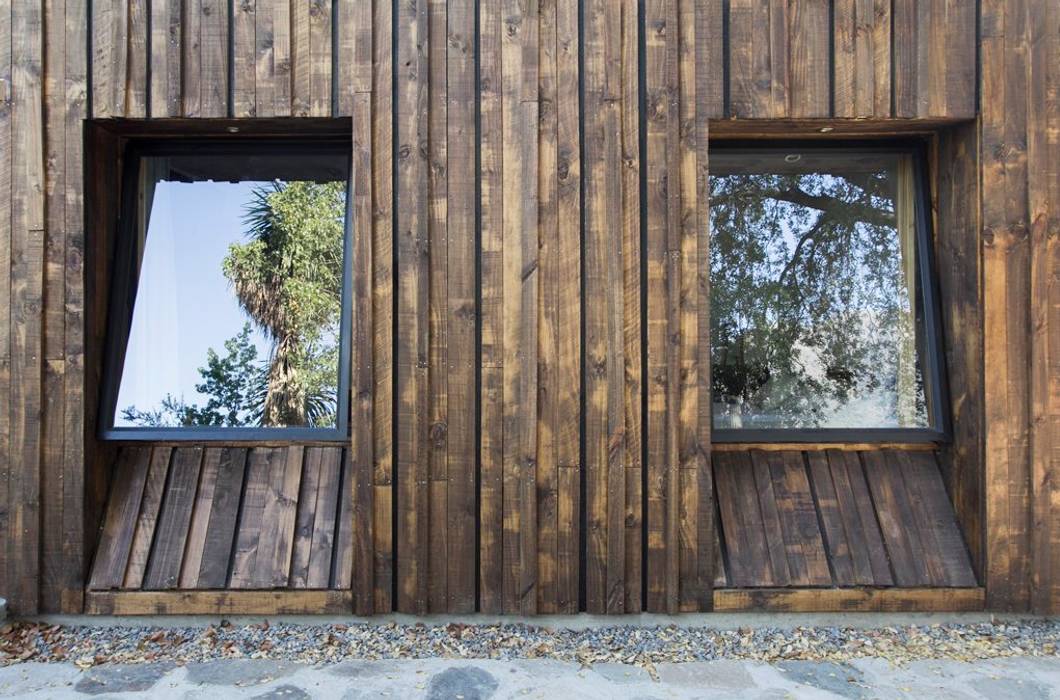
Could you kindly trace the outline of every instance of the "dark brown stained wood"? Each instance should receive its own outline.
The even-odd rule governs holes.
[[[310,0],[290,4],[290,50],[292,97],[292,112],[294,116],[326,116],[331,113],[332,0]]]
[[[739,452],[730,450],[713,453],[718,508],[728,568],[712,580],[733,588],[900,586],[974,587],[977,583],[950,503],[947,498],[936,456],[926,451],[877,450],[860,453],[840,450],[764,451]],[[892,577],[888,559],[889,554],[900,577]],[[873,484],[872,496],[866,483],[865,472]]]
[[[10,203],[12,190],[11,170],[12,154],[11,113],[12,102],[11,87],[11,21],[10,0],[0,0],[0,80],[5,87],[0,94],[0,202]],[[0,585],[6,589],[13,576],[9,566],[11,561],[10,542],[10,521],[9,514],[12,497],[9,482],[13,460],[10,451],[10,411],[3,409],[0,413],[0,533],[6,541],[0,547]],[[11,310],[8,301],[0,301],[0,406],[10,406],[10,388]],[[0,216],[0,289],[10,289],[11,275],[11,216]]]
[[[335,78],[339,85],[337,109],[352,114],[352,149],[349,217],[352,255],[355,262],[352,270],[351,369],[351,443],[342,462],[345,475],[341,489],[351,491],[352,521],[348,525],[351,536],[350,582],[355,592],[354,613],[367,614],[373,611],[376,586],[373,496],[375,480],[375,378],[374,345],[375,337],[373,300],[377,260],[382,251],[376,251],[374,213],[373,140],[372,5],[368,3],[339,3],[340,40],[340,57]],[[339,584],[346,574],[335,571],[334,577]],[[388,280],[380,279],[377,286],[385,287]]]
[[[304,447],[294,446],[283,449],[273,450],[270,460],[270,467],[262,514],[262,523],[258,535],[257,554],[251,584],[256,588],[279,588],[287,585],[291,560],[298,495],[303,463]]]
[[[501,304],[502,300],[502,205],[501,178],[502,174],[501,75],[500,61],[501,15],[499,3],[479,1],[479,105],[480,279],[480,435],[480,504],[478,516],[480,550],[479,555],[480,610],[489,613],[502,612],[502,552],[503,534],[502,477],[503,473],[502,394],[503,357]]]
[[[671,31],[676,19],[665,0],[657,0],[645,5],[645,25],[656,29],[646,33],[645,72],[647,149],[645,167],[647,187],[647,233],[645,254],[647,267],[647,391],[648,483],[647,487],[648,551],[647,609],[653,612],[677,612],[677,481],[676,428],[675,424],[677,365],[669,338],[676,333],[676,276],[670,262],[671,250],[676,257],[676,196],[670,196],[666,185],[670,177],[676,178],[677,115],[673,114],[677,93],[676,76],[672,75],[677,59],[676,31]]]
[[[322,523],[326,523],[329,511],[331,516],[330,532],[322,532],[320,540],[322,546],[326,543],[327,566],[323,572],[325,585],[312,587],[326,587],[330,572],[331,545],[339,494],[338,480],[340,476],[337,463],[333,464],[332,474],[325,474],[326,469],[321,462],[320,448],[308,448],[304,455],[304,466],[297,503],[297,510],[288,584],[289,588],[308,588],[309,569],[318,517]]]
[[[84,216],[83,181],[75,174],[83,172],[84,136],[82,132],[82,121],[86,115],[87,53],[68,48],[83,45],[87,37],[87,8],[82,0],[68,0],[65,4],[64,39],[66,43],[62,107],[63,147],[61,157],[53,161],[52,168],[61,162],[67,174],[63,177],[64,247],[64,329],[63,413],[62,417],[63,451],[61,465],[45,464],[45,469],[62,470],[58,491],[63,501],[62,516],[56,527],[62,532],[60,613],[81,613],[92,538],[85,533],[95,532],[86,525],[86,487],[85,432],[86,418],[84,336]],[[0,369],[0,387],[5,372]],[[45,610],[54,610],[45,602]],[[6,428],[0,421],[0,432]],[[0,150],[4,147],[0,136]]]
[[[819,513],[825,545],[832,570],[834,583],[839,586],[850,586],[857,584],[854,566],[854,555],[851,539],[846,533],[841,513],[837,491],[832,479],[827,455],[822,452],[809,452],[807,458],[816,507]]]
[[[143,581],[144,589],[173,589],[179,586],[181,566],[191,519],[203,457],[203,448],[199,447],[176,448],[172,455],[168,479],[154,538],[154,542]]]
[[[1028,201],[1031,245],[1031,314],[1032,324],[1030,382],[1031,440],[1031,474],[1034,497],[1031,551],[1033,558],[1031,609],[1040,613],[1060,610],[1060,67],[1060,10],[1055,4],[1033,5],[1028,66],[1030,91],[1028,98],[1028,172],[1037,174],[1029,183]]]
[[[784,586],[792,584],[792,571],[788,564],[784,532],[782,526],[767,453],[752,452],[750,469],[740,478],[743,501],[750,508],[749,513],[760,513],[761,532],[759,536],[764,542],[769,557],[762,559],[768,571],[757,580],[772,581],[771,585]]]
[[[185,33],[182,23],[182,0],[150,0],[150,24],[151,28],[149,66],[150,81],[149,116],[155,118],[180,116],[182,112],[182,49]],[[241,26],[236,23],[237,32]]]
[[[204,450],[199,483],[191,516],[184,553],[181,563],[180,588],[196,588],[204,554],[219,473],[221,458],[221,450],[216,448],[208,448]],[[138,587],[126,585],[133,588]]]
[[[697,74],[697,31],[702,25],[703,7],[659,0],[645,5],[646,38],[645,71],[647,149],[646,153],[647,225],[647,393],[648,485],[647,602],[650,611],[710,609],[713,574],[713,522],[710,490],[712,482],[708,457],[709,421],[707,382],[709,367],[706,338],[709,290],[705,266],[708,241],[706,209],[706,111],[700,89],[702,77]]]
[[[425,456],[429,463],[428,508],[429,519],[428,570],[428,610],[438,612],[447,610],[448,580],[448,426],[449,348],[448,284],[449,276],[447,213],[448,209],[447,128],[447,10],[445,1],[427,0],[429,45],[428,64],[428,121],[427,128],[428,158],[427,204],[429,248],[428,339],[428,452]]]
[[[833,117],[885,117],[891,114],[891,0],[836,0],[833,4],[833,20],[835,32],[833,38]]]
[[[501,11],[504,26],[500,42],[502,210],[501,215],[501,239],[502,243],[501,284],[502,296],[501,335],[503,371],[502,390],[503,532],[503,570],[502,593],[504,612],[530,614],[536,612],[537,554],[536,517],[538,294],[538,212],[536,190],[538,162],[537,131],[538,115],[537,0],[502,0]]]
[[[642,266],[640,205],[639,96],[639,22],[636,5],[630,3],[622,5],[621,24],[621,71],[619,80],[621,137],[618,143],[621,165],[615,164],[621,175],[621,255],[622,316],[614,320],[621,326],[622,376],[622,420],[619,425],[625,440],[622,469],[608,474],[608,568],[607,611],[632,613],[642,611],[643,481],[642,329],[641,278]],[[692,26],[690,22],[683,25],[686,30]],[[690,494],[698,494],[699,490],[691,489]]]
[[[180,7],[182,32],[181,59],[181,95],[182,115],[186,117],[202,117],[202,97],[201,93],[202,75],[202,39],[201,35],[202,15],[202,0],[183,0]]]
[[[982,236],[984,352],[984,428],[986,587],[990,609],[1027,610],[1030,604],[1031,562],[1031,484],[1029,438],[1029,388],[1030,256],[1028,229],[1027,99],[1028,4],[1014,1],[984,5],[982,9],[981,161],[982,203]]]
[[[396,26],[397,57],[395,95],[397,126],[395,133],[396,205],[397,284],[396,353],[396,425],[397,552],[397,611],[424,614],[428,610],[429,562],[429,457],[428,453],[429,279],[430,248],[427,193],[429,164],[426,145],[428,137],[429,33],[427,2],[397,4]]]
[[[292,113],[292,24],[291,12],[292,4],[283,0],[253,0],[253,28],[254,68],[253,75],[238,73],[234,75],[236,94],[253,92],[255,113],[257,117],[288,116]],[[246,34],[241,31],[240,22],[246,23],[250,18],[245,13],[241,19],[237,11],[235,40],[237,57],[243,53],[240,42],[251,38],[250,27],[245,27]]]
[[[787,554],[789,568],[793,585],[812,586],[827,585],[831,578],[816,514],[803,456],[797,452],[772,452],[768,457]]]
[[[131,550],[122,585],[123,588],[139,588],[142,584],[154,536],[163,497],[165,492],[172,452],[170,447],[154,447],[151,451],[144,489],[131,546]]]
[[[715,476],[720,517],[725,534],[729,563],[728,574],[733,586],[776,585],[769,549],[770,543],[766,542],[752,464],[747,453],[718,453],[713,456],[716,471]],[[783,579],[786,583],[786,561]]]
[[[797,118],[810,117],[826,117],[830,115],[830,35],[825,31],[820,31],[821,27],[829,25],[829,13],[830,3],[826,0],[791,0],[790,5],[790,116]]]
[[[201,17],[199,21],[200,33],[198,45],[200,74],[199,87],[201,91],[199,117],[223,117],[228,115],[228,43],[229,3],[225,0],[193,0],[198,3]]]
[[[939,139],[937,242],[936,264],[940,296],[948,301],[941,305],[949,383],[952,441],[941,450],[940,461],[950,494],[976,570],[981,575],[984,563],[983,492],[983,363],[979,208],[967,204],[980,198],[978,130],[976,124],[968,124],[946,131]]]
[[[586,298],[594,301],[585,306],[585,376],[586,572],[586,603],[589,613],[624,612],[627,600],[627,577],[632,577],[639,592],[639,551],[633,567],[626,541],[627,519],[640,524],[639,503],[631,504],[626,484],[640,481],[640,269],[639,170],[637,122],[637,95],[630,90],[636,83],[635,62],[637,37],[628,30],[635,25],[636,5],[624,2],[614,6],[598,1],[587,6],[584,53],[585,124],[583,150],[585,194],[584,284]]]
[[[345,497],[346,489],[340,490],[342,451],[334,448],[309,448],[306,455],[320,455],[319,463],[322,473],[318,482],[314,518],[311,524],[312,534],[305,586],[309,588],[328,588],[331,580],[331,570],[335,541],[336,511],[343,502],[349,502],[349,498]],[[343,526],[353,528],[360,527],[363,521],[346,508],[341,514]]]
[[[701,10],[701,29],[703,33],[697,48],[701,66],[725,66],[725,51],[726,46],[725,37],[727,30],[723,3],[716,2],[706,4]],[[725,118],[725,98],[727,77],[724,70],[701,70],[697,76],[700,81],[699,93],[702,110],[701,118]]]
[[[41,457],[42,370],[43,296],[44,292],[45,178],[43,155],[42,87],[39,80],[43,59],[42,13],[39,4],[14,3],[11,8],[10,31],[11,40],[10,121],[11,134],[10,283],[9,375],[10,379],[9,470],[8,476],[9,560],[8,600],[13,609],[34,612],[38,610],[40,577]]]
[[[904,587],[932,585],[927,567],[924,550],[918,530],[912,527],[913,517],[904,482],[898,465],[881,452],[864,452],[862,456],[867,482],[870,488],[887,551],[892,567],[896,585]]]
[[[477,34],[475,0],[451,0],[447,5],[447,22],[445,46],[447,96],[446,129],[447,150],[445,171],[447,178],[446,229],[448,367],[443,370],[447,384],[447,481],[445,529],[447,533],[447,597],[445,608],[450,613],[467,613],[475,610],[476,554],[475,550],[476,512],[476,415],[478,400],[476,393],[476,232],[476,181],[475,38]]]
[[[339,494],[338,511],[335,536],[333,564],[330,587],[340,589],[351,588],[355,580],[354,576],[363,577],[363,573],[355,570],[356,564],[354,557],[355,541],[362,524],[354,518],[354,501],[355,495],[350,488],[342,488]],[[349,460],[344,460],[340,450],[336,448],[329,448],[324,460],[336,460],[346,465],[347,470],[350,466]],[[342,476],[343,484],[349,484],[354,477],[347,471]],[[365,609],[364,593],[358,593],[360,609]]]
[[[975,114],[975,42],[976,4],[959,0],[893,0],[895,117],[913,117],[941,114],[970,117]]]
[[[730,3],[729,15],[730,19],[730,102],[732,116],[746,117],[777,118],[788,115],[788,96],[790,76],[789,57],[789,15],[791,11],[788,0],[736,0]]]
[[[237,118],[257,117],[257,91],[256,86],[258,51],[256,32],[258,0],[241,0],[233,3],[232,16],[232,44],[231,48],[232,72],[232,115]],[[267,12],[267,0],[260,0],[263,8],[263,12]],[[263,37],[263,42],[268,40]]]
[[[714,610],[721,612],[813,612],[818,611],[855,612],[961,612],[983,611],[985,594],[982,588],[937,589],[933,588],[860,588],[856,589],[815,588],[811,589],[780,589],[714,590]]]
[[[222,448],[217,469],[217,476],[213,491],[213,500],[196,583],[197,588],[224,588],[227,583],[230,563],[234,554],[234,545],[248,451],[240,448]]]
[[[102,0],[91,4],[91,25],[93,33],[91,41],[92,53],[91,67],[93,116],[98,117],[124,116],[126,105],[126,83],[128,76],[128,4],[130,0]]]
[[[249,451],[246,466],[247,473],[244,482],[235,545],[227,588],[252,588],[260,537],[260,533],[263,523],[263,513],[270,474],[270,464],[273,453],[283,451],[276,448],[257,448]]]
[[[393,224],[392,77],[394,68],[392,64],[391,3],[376,2],[372,19],[372,124],[372,224],[373,364],[375,385],[372,393],[374,458],[372,503],[373,513],[372,531],[374,558],[374,610],[380,612],[392,610],[394,563],[392,533],[394,453],[393,434],[393,331],[394,315]],[[362,599],[358,607],[365,607]]]
[[[44,82],[42,98],[44,124],[45,200],[45,220],[42,352],[43,362],[42,465],[56,465],[53,469],[41,468],[41,511],[44,522],[61,524],[67,504],[62,486],[65,475],[62,469],[66,439],[64,415],[65,407],[65,264],[66,260],[65,205],[67,180],[76,181],[76,176],[67,178],[67,170],[50,164],[64,163],[66,150],[65,121],[66,26],[64,21],[65,3],[60,0],[43,2],[44,63],[50,67],[52,79]],[[66,570],[63,551],[64,533],[62,527],[48,527],[41,531],[41,560],[40,611],[57,612],[61,610]],[[0,503],[5,499],[0,488]],[[6,480],[5,472],[0,477]]]
[[[114,469],[113,488],[110,495],[89,584],[90,589],[101,589],[118,588],[122,586],[129,557],[135,526],[140,509],[151,451],[149,447],[132,447],[122,450]]]
[[[90,592],[86,594],[85,613],[99,615],[212,615],[227,616],[244,614],[251,615],[314,614],[319,615],[348,615],[352,604],[352,592],[333,590],[321,591],[228,591],[136,591]]]
[[[304,589],[310,566],[310,557],[313,547],[313,526],[317,519],[318,495],[320,491],[320,453],[314,450],[305,450],[305,463],[298,495],[298,511],[295,521],[295,536],[290,558],[290,572],[287,579],[288,588]],[[332,494],[335,498],[334,504],[338,506],[338,488],[334,488]],[[332,516],[332,528],[335,526],[334,510]]]
[[[920,526],[922,540],[932,552],[928,559],[931,565],[934,585],[945,587],[975,587],[977,583],[968,552],[939,472],[938,464],[934,455],[926,453],[907,453],[894,451],[889,454],[898,460],[906,476],[905,481],[915,513],[915,520]]]
[[[855,453],[830,450],[827,453],[828,473],[820,473],[820,481],[831,479],[853,569],[852,581],[854,585],[870,585],[889,586],[894,584],[885,549],[859,456]],[[810,455],[811,465],[815,464],[814,457]],[[818,477],[815,470],[814,477],[816,486]]]
[[[557,426],[555,422],[556,402],[559,398],[557,377],[558,353],[556,312],[559,308],[557,269],[561,252],[558,240],[558,148],[557,83],[558,72],[557,3],[545,2],[539,5],[538,79],[539,89],[538,167],[540,304],[538,341],[539,425],[537,463],[537,610],[542,613],[556,613],[558,526],[558,471],[555,444]]]

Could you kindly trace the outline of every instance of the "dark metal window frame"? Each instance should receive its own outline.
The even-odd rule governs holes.
[[[348,436],[349,414],[352,281],[352,265],[360,263],[352,259],[351,213],[352,153],[350,142],[339,139],[216,138],[180,140],[170,138],[154,140],[142,139],[129,140],[123,151],[122,185],[111,270],[103,376],[100,397],[100,437],[104,440],[127,441],[253,442],[284,441],[345,442]],[[197,154],[214,156],[279,155],[288,154],[312,158],[315,154],[343,155],[347,158],[346,201],[343,250],[343,271],[339,347],[336,425],[332,427],[248,427],[202,426],[148,427],[115,426],[115,414],[139,280],[134,227],[138,211],[138,181],[141,159],[155,156],[193,156]]]
[[[711,400],[712,442],[724,443],[948,443],[951,435],[948,390],[940,321],[941,313],[934,250],[934,237],[930,215],[930,183],[925,144],[919,141],[831,141],[817,139],[784,141],[721,141],[710,144],[710,154],[738,155],[743,153],[758,155],[781,155],[795,151],[839,155],[870,154],[912,156],[916,181],[915,218],[915,268],[920,291],[914,301],[914,313],[918,318],[917,349],[922,364],[925,398],[930,425],[922,428],[722,428],[713,426],[713,400]]]

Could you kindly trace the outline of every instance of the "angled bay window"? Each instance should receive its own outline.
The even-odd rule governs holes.
[[[718,440],[791,440],[936,439],[942,435],[941,376],[922,173],[914,150],[792,148],[718,148],[711,153],[711,331],[713,427]]]
[[[115,254],[103,413],[106,438],[331,438],[346,435],[348,314],[344,312],[349,284],[347,192],[350,156],[343,144],[240,143],[164,144],[131,146],[127,154],[120,231]]]

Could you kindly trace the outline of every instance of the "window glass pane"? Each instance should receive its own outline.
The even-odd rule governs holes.
[[[241,427],[336,427],[339,389],[339,355],[346,204],[347,156],[329,155],[218,157],[198,156],[141,158],[133,262],[138,277],[131,324],[115,410],[114,426],[168,427],[194,425]]]
[[[929,426],[921,361],[919,318],[922,302],[916,278],[915,231],[915,173],[910,155],[748,152],[731,151],[711,154],[711,315],[713,423],[716,428],[916,428]]]

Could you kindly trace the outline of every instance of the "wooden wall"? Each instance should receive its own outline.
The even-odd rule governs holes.
[[[84,274],[85,240],[99,240],[104,214],[85,229],[83,119],[350,117],[354,158],[355,281],[351,463],[354,519],[354,605],[357,610],[563,612],[676,611],[705,607],[713,578],[706,304],[706,139],[708,127],[737,133],[742,120],[794,120],[784,133],[867,124],[878,132],[974,119],[981,93],[982,119],[942,135],[939,155],[963,148],[964,167],[949,191],[985,192],[982,208],[940,193],[939,219],[965,212],[950,242],[982,268],[981,284],[959,267],[952,280],[976,299],[947,321],[961,403],[950,486],[965,528],[976,526],[995,606],[1057,610],[1059,603],[1057,304],[1057,11],[1049,0],[1012,0],[978,5],[964,0],[448,0],[239,0],[0,0],[0,289],[0,446],[0,586],[16,611],[78,610],[107,476],[86,468],[98,452],[90,435],[99,338],[86,334],[86,315],[102,298]]]

